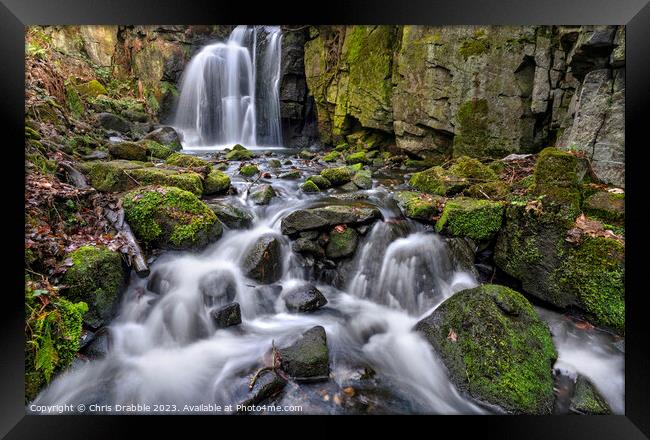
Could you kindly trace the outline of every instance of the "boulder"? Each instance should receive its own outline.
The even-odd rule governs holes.
[[[230,229],[244,229],[248,228],[252,225],[253,215],[248,211],[242,207],[223,201],[214,201],[206,203],[215,214],[216,214],[218,219]]]
[[[340,167],[336,168],[327,168],[321,171],[319,174],[330,182],[332,186],[338,186],[342,185],[351,181],[354,174],[354,171],[347,167]]]
[[[180,172],[175,170],[158,167],[146,167],[123,171],[128,175],[129,179],[135,181],[140,185],[159,185],[163,186],[174,187],[188,191],[199,197],[201,196],[204,191],[202,175],[192,172]]]
[[[127,175],[126,171],[142,168],[146,165],[142,162],[129,161],[121,160],[116,160],[112,161],[95,161],[88,163],[80,163],[79,167],[87,176],[91,185],[100,192],[121,192],[132,188],[138,185]]]
[[[254,164],[244,164],[239,170],[239,174],[244,176],[249,177],[253,176],[259,172],[259,168]]]
[[[272,199],[276,194],[272,186],[268,184],[263,184],[258,186],[250,193],[250,197],[256,205],[268,205]]]
[[[166,159],[174,153],[174,150],[155,141],[148,139],[144,139],[137,142],[146,147],[149,153],[152,157],[164,160]]]
[[[113,130],[125,134],[129,133],[131,130],[131,124],[123,118],[114,114],[106,112],[98,113],[96,116],[98,122],[101,127],[107,130]]]
[[[203,182],[203,194],[208,195],[221,194],[226,192],[230,187],[231,182],[229,176],[223,172],[218,170],[213,169],[207,175]]]
[[[329,239],[325,251],[328,258],[336,259],[341,258],[348,257],[354,254],[358,244],[358,233],[353,228],[340,225],[330,230]]]
[[[295,342],[290,346],[280,350],[281,357],[282,361],[281,365],[283,370],[296,381],[310,381],[327,380],[329,376],[329,353],[325,329],[321,326],[315,326],[307,331]]]
[[[577,414],[586,415],[611,415],[612,413],[610,408],[606,401],[598,392],[592,383],[585,377],[581,375],[578,375],[574,390],[574,394],[570,402],[569,411]]]
[[[281,230],[283,234],[288,235],[304,231],[342,224],[355,224],[368,222],[382,217],[379,210],[374,206],[361,203],[350,205],[333,205],[322,207],[297,210],[292,212],[281,220]]]
[[[174,128],[167,126],[163,126],[152,131],[145,136],[145,139],[149,139],[154,141],[175,151],[181,151],[182,147],[179,135]]]
[[[255,154],[244,147],[238,144],[233,147],[233,149],[226,154],[226,159],[231,160],[242,161],[249,160],[255,157]]]
[[[455,236],[467,237],[477,241],[483,241],[492,239],[500,230],[503,220],[504,207],[502,203],[485,200],[480,200],[462,197],[446,201],[442,215],[436,223],[436,231],[446,233]]]
[[[361,170],[356,172],[352,178],[352,183],[354,183],[358,188],[363,189],[372,189],[372,173],[368,170]]]
[[[283,299],[288,310],[294,312],[312,312],[322,307],[327,304],[327,300],[321,292],[314,285],[304,285],[290,290],[283,294]]]
[[[320,192],[320,191],[319,187],[312,181],[308,180],[300,186],[300,188],[303,192],[308,193],[316,193]]]
[[[607,222],[622,223],[625,217],[625,195],[621,193],[616,193],[605,191],[599,191],[587,198],[584,203],[584,210],[586,214],[597,218]]]
[[[455,176],[439,166],[435,166],[426,170],[419,172],[413,174],[409,181],[409,186],[419,191],[434,195],[440,195],[440,196],[457,194],[467,187],[469,183],[468,179],[461,177]]]
[[[285,179],[298,179],[301,177],[301,173],[299,170],[295,169],[296,170],[290,170],[279,175],[278,178]]]
[[[165,162],[166,164],[181,167],[194,167],[198,168],[205,167],[209,167],[210,163],[202,159],[195,156],[188,155],[180,153],[174,153],[168,157]]]
[[[503,286],[489,284],[459,292],[443,302],[432,314],[417,323],[416,328],[440,355],[449,372],[450,377],[457,387],[478,400],[499,406],[512,413],[529,414],[552,414],[554,398],[552,368],[557,356],[548,327],[539,317],[530,303],[519,293]]]
[[[281,244],[278,238],[271,234],[267,234],[262,236],[254,243],[249,248],[246,252],[243,263],[243,268],[245,275],[263,284],[270,284],[279,280],[282,274],[282,263]]]
[[[199,249],[218,239],[222,233],[222,227],[215,214],[209,207],[190,192],[173,187],[157,186],[150,186],[136,189],[126,194],[122,199],[126,220],[137,237],[147,245],[169,249]]]
[[[266,370],[259,375],[251,391],[249,391],[250,397],[241,404],[244,406],[248,406],[256,404],[281,392],[287,382],[278,374],[272,370]]]
[[[317,186],[320,191],[328,189],[332,186],[331,182],[322,176],[320,175],[314,175],[307,178],[306,181],[312,182]]]
[[[393,197],[402,213],[407,217],[427,222],[434,223],[440,215],[442,211],[441,207],[443,206],[445,199],[439,196],[435,196],[423,193],[411,191],[399,191],[393,193]]]
[[[72,265],[67,269],[62,281],[67,287],[63,292],[63,296],[73,301],[84,301],[88,306],[88,310],[84,315],[84,320],[94,327],[98,327],[109,322],[119,302],[119,297],[125,285],[126,276],[120,252],[112,251],[102,246],[83,246],[67,255],[67,259]]]
[[[541,151],[534,168],[535,193],[543,197],[543,203],[546,208],[561,213],[571,219],[575,218],[580,212],[580,193],[579,186],[580,182],[578,164],[578,159],[575,155],[550,147]]]
[[[211,315],[214,324],[217,329],[225,328],[236,325],[241,324],[241,312],[240,307],[238,303],[231,303],[212,312]]]

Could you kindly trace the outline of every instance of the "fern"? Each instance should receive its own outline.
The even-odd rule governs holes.
[[[49,319],[48,318],[55,314],[51,313],[44,319],[45,323],[45,327],[39,341],[35,359],[35,370],[41,370],[47,382],[49,382],[55,369],[58,364],[58,354],[54,346],[51,335]]]

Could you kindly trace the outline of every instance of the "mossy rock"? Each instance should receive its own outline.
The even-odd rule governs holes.
[[[357,247],[359,239],[358,233],[353,228],[349,227],[339,228],[338,227],[331,230],[329,236],[329,240],[325,249],[327,257],[330,258],[335,259],[347,257],[353,255]]]
[[[65,91],[66,93],[65,98],[67,106],[70,111],[75,118],[80,118],[84,114],[85,108],[84,104],[79,95],[77,91],[72,85],[67,85]]]
[[[351,165],[356,164],[365,164],[369,163],[369,161],[364,151],[358,151],[360,152],[353,153],[347,156],[346,159],[346,163]]]
[[[78,84],[76,87],[77,92],[84,98],[94,98],[100,95],[109,95],[106,89],[98,80],[92,80],[86,83]]]
[[[218,239],[222,233],[222,227],[215,214],[209,207],[190,192],[173,187],[154,186],[137,189],[126,194],[123,198],[123,203],[126,219],[136,235],[141,240],[148,246],[175,249],[203,248],[209,243]]]
[[[230,187],[231,181],[229,176],[223,172],[218,170],[213,169],[207,175],[203,182],[203,191],[204,195],[209,195],[225,193]]]
[[[500,406],[509,412],[519,414],[551,414],[554,400],[552,367],[557,356],[548,327],[539,317],[532,306],[520,293],[503,286],[489,284],[458,292],[444,302],[431,314],[416,325],[416,330],[421,332],[439,354],[447,367],[451,378],[458,388],[480,401]]]
[[[441,213],[445,198],[412,191],[398,191],[393,196],[403,214],[407,217],[431,223],[434,223]]]
[[[231,151],[226,154],[226,160],[232,160],[241,161],[250,160],[254,158],[255,154],[251,151],[238,144],[233,147]]]
[[[493,181],[491,182],[479,183],[472,185],[462,192],[464,195],[470,197],[478,199],[499,200],[505,200],[509,194],[509,189],[507,184],[502,181]]]
[[[316,156],[316,154],[310,151],[306,150],[301,150],[298,154],[299,157],[306,160],[311,160],[315,158]]]
[[[245,274],[250,278],[262,284],[270,284],[279,280],[282,275],[282,259],[281,244],[278,238],[271,234],[266,234],[261,237],[246,250],[246,254],[242,263],[242,267]]]
[[[613,193],[606,191],[599,191],[587,198],[584,203],[584,210],[586,214],[597,218],[607,222],[619,223],[623,223],[625,216],[625,198],[624,194]]]
[[[166,159],[166,164],[182,167],[198,167],[196,168],[205,167],[209,167],[210,163],[200,158],[193,156],[187,155],[180,153],[174,153]]]
[[[335,162],[341,158],[341,156],[339,152],[335,151],[330,151],[329,153],[325,154],[322,158],[323,161],[328,162]]]
[[[578,174],[578,158],[571,154],[553,147],[549,147],[540,152],[534,168],[535,193],[543,197],[543,202],[546,208],[561,213],[569,218],[575,218],[580,212],[581,198]]]
[[[454,160],[454,162],[450,167],[448,171],[450,174],[455,176],[468,179],[470,183],[477,183],[496,181],[498,178],[497,174],[488,166],[483,164],[479,160],[465,156],[460,156]]]
[[[62,294],[68,299],[75,302],[82,301],[88,305],[88,310],[83,319],[94,327],[98,327],[109,322],[115,310],[121,292],[124,287],[126,277],[121,254],[101,246],[83,246],[66,256],[71,260],[72,266],[68,268],[63,278],[63,282],[67,287]]]
[[[195,195],[200,197],[204,193],[204,189],[202,177],[198,174],[193,172],[178,172],[180,171],[154,167],[142,168],[124,171],[140,185],[157,185],[174,187],[189,191]]]
[[[574,413],[584,415],[608,415],[612,414],[611,410],[605,399],[601,396],[590,381],[582,375],[578,375],[574,390],[574,395],[570,403],[569,410]]]
[[[155,141],[149,139],[145,139],[138,142],[140,144],[146,147],[149,151],[149,155],[155,158],[164,160],[173,154],[174,154],[174,150]]]
[[[120,192],[135,187],[136,183],[127,174],[128,171],[145,167],[144,163],[140,162],[121,160],[115,160],[106,162],[100,161],[79,163],[80,169],[86,173],[92,186],[100,192]]]
[[[335,168],[329,168],[323,169],[319,174],[330,182],[332,186],[338,186],[342,185],[351,181],[354,173],[350,168],[346,167],[339,167]]]
[[[217,216],[217,218],[229,228],[232,229],[244,229],[251,226],[254,218],[252,214],[243,208],[224,201],[209,202],[208,205]]]
[[[116,159],[142,161],[146,161],[149,151],[147,147],[141,144],[132,142],[121,142],[108,145],[108,150],[112,157]]]
[[[49,303],[45,305],[40,301],[36,301],[36,294],[42,294],[27,286],[25,290],[25,307],[26,319],[25,323],[30,332],[25,334],[25,400],[28,402],[33,400],[41,389],[52,379],[52,374],[62,371],[69,367],[72,363],[78,350],[83,326],[83,317],[89,309],[85,302],[78,302],[74,303],[62,297],[50,297]]]
[[[327,380],[329,375],[329,353],[325,329],[321,326],[317,326],[310,329],[300,336],[298,340],[290,346],[280,350],[282,362],[282,370],[284,371],[295,380],[300,381],[304,381]]]
[[[320,175],[312,175],[314,176],[309,176],[306,180],[306,181],[314,183],[318,188],[318,189],[322,191],[330,188],[332,185],[330,181],[324,177]]]
[[[280,168],[281,166],[281,162],[277,159],[272,159],[268,161],[268,167],[271,168]]]
[[[352,178],[352,183],[354,183],[358,188],[363,189],[372,189],[372,174],[370,170],[361,170],[356,172]]]
[[[244,176],[249,177],[253,176],[259,172],[259,168],[254,164],[247,164],[242,166],[239,170],[239,174],[243,175]]]
[[[504,208],[503,203],[460,197],[446,202],[442,215],[436,224],[436,231],[440,232],[444,232],[454,236],[458,236],[467,237],[477,241],[489,240],[494,237],[501,227],[503,219]]]
[[[320,192],[320,191],[319,187],[312,181],[308,180],[300,186],[300,188],[303,192],[308,193],[315,193]]]
[[[250,197],[256,205],[268,205],[271,201],[276,195],[275,191],[272,186],[267,184],[257,186],[253,191],[250,192]]]
[[[455,176],[450,174],[440,166],[436,166],[412,175],[409,181],[409,186],[419,191],[434,195],[452,195],[461,191],[469,185],[467,179]]]

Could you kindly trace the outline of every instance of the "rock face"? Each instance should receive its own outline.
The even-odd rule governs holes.
[[[282,361],[281,365],[283,370],[296,381],[310,381],[327,380],[329,375],[329,352],[325,330],[322,326],[315,326],[303,334],[295,343],[288,347],[280,350]]]
[[[459,388],[479,400],[500,406],[511,413],[538,414],[548,414],[552,412],[554,400],[552,366],[557,356],[548,327],[539,317],[530,303],[519,293],[502,286],[488,284],[459,292],[444,302],[430,315],[415,326],[440,355],[448,369],[451,378]]]
[[[117,305],[119,296],[125,284],[125,274],[120,253],[102,247],[88,246],[83,246],[68,254],[72,264],[65,273],[64,282],[68,287],[64,292],[64,296],[73,301],[84,301],[88,306],[88,310],[84,316],[84,320],[95,327],[100,327],[102,323],[109,322]]]
[[[301,286],[301,287],[293,289],[283,294],[283,299],[288,310],[299,312],[312,312],[322,307],[327,304],[327,300],[321,292],[314,286]]]
[[[247,276],[263,284],[271,284],[278,280],[282,274],[282,266],[281,243],[273,234],[268,234],[261,237],[248,249],[243,263],[243,267]]]
[[[291,213],[281,220],[281,229],[283,234],[288,235],[303,231],[321,228],[327,226],[335,226],[341,224],[355,224],[368,222],[382,217],[378,209],[370,205],[360,203],[355,205],[334,205],[318,208],[314,208],[298,210]]]
[[[585,151],[599,179],[620,186],[624,186],[624,115],[625,29],[620,26],[318,26],[310,28],[310,37],[305,44],[305,71],[309,92],[316,103],[320,140],[326,144],[367,142],[370,136],[378,138],[380,143],[395,145],[412,156],[437,160],[451,155],[500,158],[512,153],[535,152],[548,145]]]

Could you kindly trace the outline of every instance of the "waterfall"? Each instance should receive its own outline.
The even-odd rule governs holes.
[[[238,143],[248,146],[263,145],[280,145],[282,141],[279,95],[281,49],[281,31],[279,27],[252,27],[240,25],[235,28],[226,42],[219,42],[205,46],[190,61],[181,78],[180,93],[173,126],[181,135],[184,148],[231,146]]]

